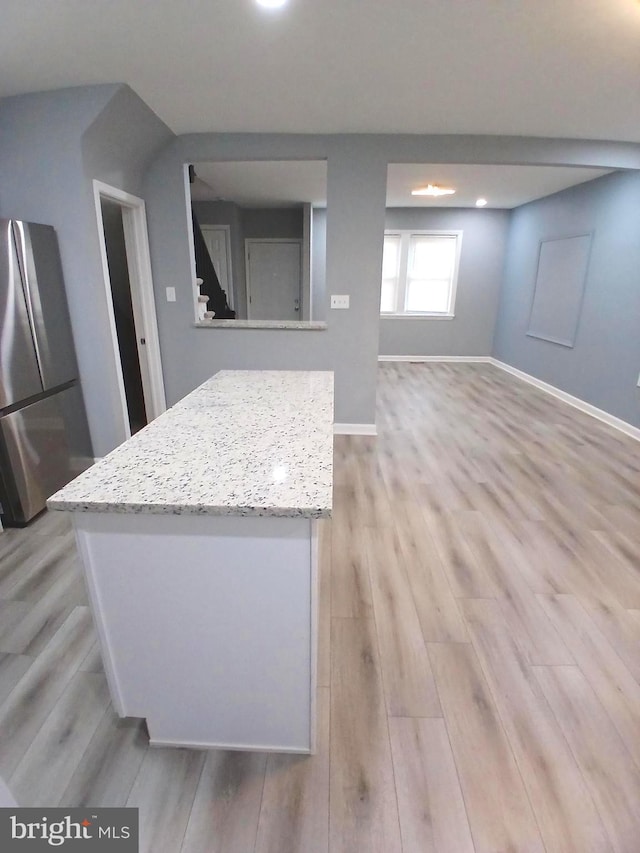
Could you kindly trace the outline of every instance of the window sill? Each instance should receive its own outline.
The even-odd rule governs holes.
[[[240,329],[283,330],[320,331],[327,329],[327,323],[319,321],[270,321],[248,320],[220,320],[212,319],[210,320],[202,320],[193,324],[195,328]]]
[[[444,314],[438,313],[389,313],[385,312],[380,314],[380,319],[417,319],[422,320],[426,319],[431,320],[435,319],[444,320],[450,320],[455,318],[455,314],[451,313]]]

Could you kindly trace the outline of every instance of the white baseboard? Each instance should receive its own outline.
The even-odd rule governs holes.
[[[334,423],[334,434],[339,435],[354,435],[377,436],[377,428],[375,423]]]
[[[378,362],[408,362],[417,363],[440,362],[455,362],[478,363],[490,363],[492,360],[490,356],[435,356],[413,355],[378,355]]]
[[[546,392],[560,400],[597,419],[635,439],[640,441],[640,429],[631,424],[591,404],[508,364],[493,358],[489,358],[490,363],[499,368]]]

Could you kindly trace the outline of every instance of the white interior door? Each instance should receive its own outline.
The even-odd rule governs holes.
[[[249,319],[258,320],[290,321],[300,319],[301,283],[301,242],[297,240],[246,240],[246,267],[248,315]]]
[[[202,233],[220,284],[226,295],[229,307],[234,310],[234,302],[231,269],[230,244],[230,236],[228,227],[201,226]]]

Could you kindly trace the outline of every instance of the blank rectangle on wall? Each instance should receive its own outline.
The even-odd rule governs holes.
[[[527,334],[539,338],[569,347],[573,347],[579,323],[587,273],[592,235],[586,234],[566,238],[541,241],[538,260],[537,276]]]

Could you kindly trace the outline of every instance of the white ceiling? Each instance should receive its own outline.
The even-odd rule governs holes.
[[[490,208],[511,208],[605,174],[605,170],[583,168],[441,164],[389,164],[387,179],[387,207],[472,207],[480,196],[486,197]],[[306,202],[319,206],[326,205],[326,161],[253,161],[243,162],[194,163],[197,180],[191,187],[192,200],[229,200],[246,207],[277,206]],[[429,183],[456,188],[456,195],[437,198],[411,196],[411,189]]]
[[[389,164],[387,179],[387,207],[472,207],[480,196],[487,199],[487,207],[498,208],[511,208],[606,174],[607,170],[567,167],[507,166],[452,164]],[[425,186],[430,183],[456,189],[456,194],[437,198],[415,197],[410,194],[412,189]]]
[[[196,174],[200,180],[191,186],[192,200],[210,199],[231,200],[244,207],[279,206],[293,203],[308,202],[318,206],[326,206],[326,161],[253,161],[240,162],[194,163]]]
[[[202,131],[475,133],[529,135],[640,141],[640,3],[636,0],[400,0],[293,0],[280,12],[260,10],[253,0],[55,0],[3,0],[0,27],[0,96],[75,85],[106,82],[127,82],[176,133]]]

